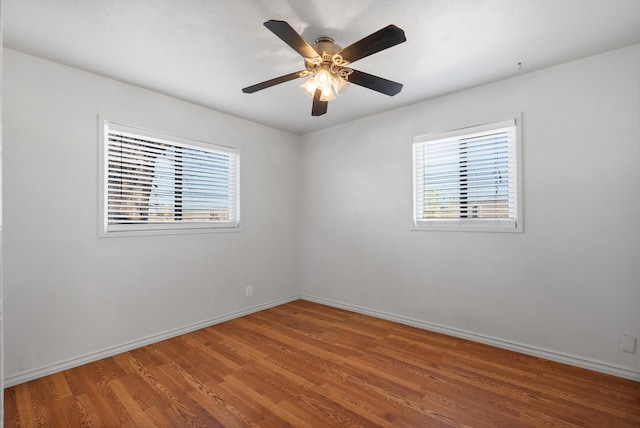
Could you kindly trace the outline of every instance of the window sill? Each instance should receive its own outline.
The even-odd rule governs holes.
[[[204,234],[221,233],[232,233],[243,232],[242,228],[239,226],[211,227],[193,227],[171,228],[170,227],[158,229],[136,229],[106,231],[102,229],[99,230],[98,237],[101,238],[135,237],[142,236],[155,236],[178,235]]]
[[[515,226],[513,225],[481,225],[477,223],[473,224],[452,223],[448,224],[440,223],[442,224],[435,224],[427,225],[423,224],[413,225],[410,230],[415,231],[434,231],[457,232],[482,232],[515,233],[522,233],[523,231],[521,224]]]

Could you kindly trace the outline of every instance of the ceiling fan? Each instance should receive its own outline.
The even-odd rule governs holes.
[[[297,78],[310,77],[301,87],[307,94],[313,98],[312,111],[312,116],[319,116],[327,113],[328,103],[344,92],[350,83],[365,87],[390,96],[397,95],[402,89],[402,84],[356,70],[347,66],[358,60],[406,41],[404,31],[394,25],[389,25],[342,49],[331,37],[319,37],[312,46],[306,41],[285,21],[269,20],[263,24],[304,58],[305,69],[262,82],[242,89],[243,93],[253,93]]]

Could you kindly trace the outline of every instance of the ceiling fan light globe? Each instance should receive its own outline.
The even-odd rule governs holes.
[[[337,96],[339,96],[345,93],[349,86],[349,82],[343,78],[337,75],[335,75],[333,80],[332,85],[334,91]]]
[[[329,88],[322,89],[322,92],[320,97],[320,101],[331,101],[336,99],[336,96],[330,86]]]
[[[314,80],[317,88],[324,90],[331,87],[333,79],[333,77],[329,70],[322,68],[315,75]]]
[[[314,78],[314,76],[312,76],[303,83],[300,87],[306,94],[312,98],[313,98],[317,87]]]

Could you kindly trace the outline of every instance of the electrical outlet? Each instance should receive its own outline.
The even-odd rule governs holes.
[[[629,336],[623,334],[621,337],[620,346],[620,350],[625,351],[623,352],[635,353],[636,339],[635,337]]]
[[[252,295],[252,288],[251,286],[247,286],[245,289],[246,298],[247,297],[251,297]]]

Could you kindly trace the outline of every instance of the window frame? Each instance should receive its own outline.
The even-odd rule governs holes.
[[[98,162],[98,180],[99,184],[98,195],[99,202],[98,217],[98,234],[99,238],[125,236],[138,236],[184,234],[198,234],[218,232],[241,232],[240,213],[240,194],[240,149],[204,141],[177,136],[171,133],[150,129],[146,127],[111,119],[103,116],[98,116],[99,133]],[[121,225],[109,225],[107,220],[108,212],[108,185],[107,166],[108,134],[110,129],[139,135],[149,139],[164,140],[170,144],[174,143],[179,146],[184,146],[197,149],[199,148],[216,152],[222,152],[235,156],[235,219],[229,221],[211,222],[152,222],[139,224]]]
[[[522,156],[521,113],[515,114],[478,124],[458,127],[448,130],[421,135],[413,138],[412,149],[413,195],[412,218],[412,230],[421,231],[463,231],[486,232],[523,232],[523,209]],[[469,136],[475,134],[514,126],[515,141],[514,146],[515,152],[513,168],[515,169],[515,217],[510,220],[466,218],[442,219],[419,219],[417,214],[418,206],[418,189],[417,182],[418,176],[416,154],[417,147],[428,142],[452,138]]]

